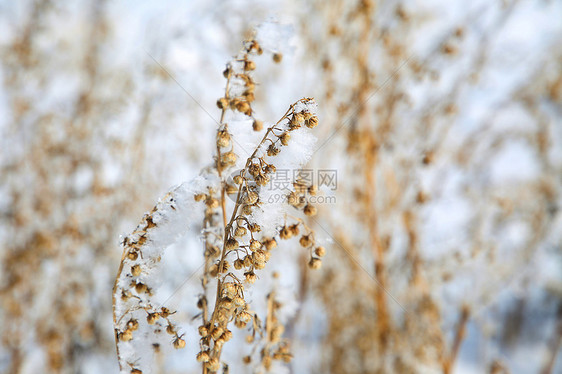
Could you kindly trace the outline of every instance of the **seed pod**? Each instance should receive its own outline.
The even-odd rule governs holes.
[[[246,204],[252,205],[256,203],[258,201],[259,197],[259,196],[256,192],[252,191],[250,191],[245,194],[243,202]]]
[[[239,270],[243,268],[244,267],[244,263],[243,260],[239,259],[236,259],[234,262],[234,268],[237,270]]]
[[[255,177],[261,173],[261,169],[260,165],[256,163],[253,163],[249,165],[248,170],[249,174]]]
[[[234,165],[237,159],[237,156],[234,152],[230,151],[225,153],[222,155],[222,162],[226,165]]]
[[[320,257],[323,257],[326,253],[326,249],[324,247],[320,246],[315,249],[315,254]]]
[[[305,125],[309,128],[313,128],[317,126],[318,124],[318,118],[315,116],[314,116],[309,119],[309,120],[305,122]]]
[[[208,336],[208,329],[207,327],[202,325],[203,326],[199,326],[198,331],[200,336],[203,337],[203,338]]]
[[[173,342],[173,345],[175,349],[180,349],[184,348],[186,344],[185,340],[181,339],[180,337],[176,337]]]
[[[138,320],[134,319],[130,319],[127,323],[127,329],[133,331],[137,330],[139,326],[139,324]]]
[[[149,313],[147,316],[147,323],[150,325],[154,325],[159,318],[160,317],[158,313],[156,312],[152,313]]]
[[[241,212],[242,214],[247,216],[252,214],[252,205],[244,205],[241,210]]]
[[[194,199],[195,201],[199,202],[207,198],[207,195],[202,193],[198,193],[200,194],[195,194]]]
[[[205,351],[202,351],[197,354],[197,358],[196,358],[198,362],[205,362],[205,363],[209,361],[210,357],[209,353],[206,349]]]
[[[233,180],[236,185],[240,185],[243,181],[243,179],[240,175],[236,175],[233,179]]]
[[[236,327],[241,329],[242,328],[246,327],[246,323],[239,321],[241,320],[235,319],[234,324]]]
[[[244,356],[243,359],[243,363],[246,364],[250,364],[252,360],[251,361],[251,356],[247,355],[249,356]]]
[[[236,294],[236,288],[235,284],[231,282],[228,282],[223,284],[223,291],[222,289],[223,294],[230,298],[233,298]]]
[[[298,206],[299,202],[299,197],[295,192],[291,191],[287,197],[287,200],[289,204],[295,207]]]
[[[220,364],[219,360],[215,357],[211,357],[207,363],[206,364],[207,367],[209,371],[214,372],[218,371],[220,368]]]
[[[243,298],[239,296],[235,296],[237,297],[234,297],[233,302],[235,306],[235,307],[240,308],[245,306],[246,304]]]
[[[229,64],[223,72],[224,79],[225,78],[229,78],[230,74],[232,73],[232,69],[231,68]]]
[[[146,284],[142,283],[138,282],[140,283],[136,283],[135,287],[135,291],[139,294],[146,292],[148,287],[147,288]]]
[[[313,269],[317,269],[321,268],[322,264],[322,261],[318,258],[311,258],[308,264],[309,268]]]
[[[255,70],[256,66],[254,61],[250,60],[245,60],[244,63],[244,70],[250,71]]]
[[[213,340],[218,340],[224,331],[222,327],[218,327],[218,326],[214,328],[211,333],[211,338],[212,336]]]
[[[255,96],[253,92],[249,91],[245,91],[243,94],[243,95],[247,102],[251,103],[252,102],[255,100]]]
[[[252,271],[244,273],[245,278],[248,283],[253,284],[257,279],[257,278],[256,274]]]
[[[256,250],[252,255],[252,260],[256,263],[265,263],[266,259],[265,251],[261,250]]]
[[[236,97],[229,101],[229,106],[232,110],[236,110],[236,106],[241,102],[241,99]]]
[[[138,277],[141,273],[141,268],[138,264],[131,267],[131,272],[134,277]]]
[[[280,231],[280,238],[284,240],[286,240],[292,237],[292,233],[290,229],[286,226],[283,226],[281,230]]]
[[[312,185],[308,187],[308,193],[313,196],[315,196],[316,195],[318,191],[318,187],[316,185]]]
[[[235,106],[235,109],[240,112],[247,115],[251,115],[251,109],[250,104],[246,101],[245,100],[243,101],[241,100],[237,102]]]
[[[267,177],[263,175],[258,175],[255,177],[255,181],[258,186],[266,186],[269,182],[270,181],[269,177]]]
[[[301,181],[297,181],[293,183],[293,186],[297,194],[302,195],[306,193],[308,189],[307,185]]]
[[[218,265],[216,264],[212,264],[209,268],[209,273],[212,277],[216,277],[218,274]]]
[[[261,270],[265,268],[266,264],[265,262],[254,262],[253,264],[255,269],[257,270]]]
[[[249,255],[245,256],[243,261],[244,267],[249,267],[253,265],[253,262],[251,256],[247,256]]]
[[[276,171],[276,167],[274,165],[270,164],[268,164],[265,169],[266,170],[264,170],[266,174],[275,173]]]
[[[273,61],[276,63],[280,63],[282,61],[283,55],[280,53],[274,53],[273,56]]]
[[[239,246],[239,244],[237,240],[233,238],[231,238],[226,241],[226,246],[225,246],[227,250],[234,250],[238,248]]]
[[[168,324],[166,328],[167,333],[171,335],[175,335],[176,333],[174,326],[172,324]]]
[[[237,315],[235,319],[235,323],[236,327],[241,328],[245,327],[252,319],[252,315],[244,310]]]
[[[250,249],[251,251],[255,251],[261,248],[262,247],[262,243],[260,241],[256,240],[251,240],[250,245]]]
[[[278,155],[280,152],[279,148],[275,147],[272,143],[268,148],[267,151],[267,155],[272,157]]]
[[[236,194],[238,191],[238,187],[234,186],[236,185],[226,184],[226,193],[230,195]]]
[[[216,319],[218,323],[222,323],[227,324],[230,319],[232,313],[227,309],[225,308],[220,308],[217,313],[216,315]]]
[[[302,123],[304,122],[304,118],[303,114],[299,113],[294,113],[290,120],[290,124],[289,122],[290,128],[292,130],[301,127]]]
[[[216,246],[212,245],[208,245],[206,250],[205,255],[212,258],[217,258],[220,253],[220,249]]]
[[[308,216],[315,216],[317,213],[317,209],[313,205],[307,204],[304,208],[304,214]]]
[[[247,234],[247,229],[244,227],[238,226],[235,230],[234,236],[237,237],[242,237]]]
[[[230,266],[229,262],[225,260],[224,262],[223,260],[222,266],[219,270],[220,273],[225,273],[229,271]],[[219,263],[220,265],[220,262]]]
[[[263,244],[264,244],[268,251],[276,247],[277,245],[277,243],[275,239],[272,238],[270,239],[265,240]]]
[[[133,374],[142,374],[142,371],[140,369],[132,368],[130,373]]]
[[[226,109],[228,106],[228,100],[224,97],[217,100],[217,107],[220,109]]]
[[[200,295],[197,302],[197,307],[200,309],[204,309],[207,303],[207,301],[205,295]]]
[[[286,132],[279,137],[279,138],[281,142],[284,146],[287,146],[289,142],[290,138],[290,134]]]
[[[129,291],[122,291],[121,295],[121,299],[124,301],[126,301],[131,298],[132,295],[131,294]]]
[[[256,223],[252,223],[248,225],[248,229],[253,233],[256,233],[261,231],[261,226],[258,224]]]
[[[210,208],[210,209],[214,209],[218,207],[219,206],[219,202],[218,199],[212,197],[208,197],[205,201],[206,206]]]
[[[271,252],[267,251],[264,251],[265,259],[266,262],[268,262],[271,257]]]
[[[263,122],[259,120],[254,120],[252,126],[254,131],[261,131],[263,128]]]
[[[257,41],[253,41],[252,45],[252,49],[259,55],[260,55],[264,52],[263,51],[261,47]]]
[[[308,247],[314,243],[314,241],[311,235],[304,235],[300,238],[299,242],[302,247]]]
[[[230,340],[232,338],[233,334],[231,330],[226,329],[223,333],[220,339],[224,340],[225,342]]]
[[[300,231],[299,232],[299,228],[298,224],[294,224],[290,226],[289,225],[289,230],[290,229],[293,236],[297,236],[298,235]]]
[[[131,251],[129,252],[128,252],[127,256],[130,260],[134,261],[137,260],[138,256],[138,253],[135,251]]]
[[[126,342],[132,340],[133,336],[132,331],[128,329],[123,332],[119,334],[119,340]]]
[[[227,130],[220,130],[217,135],[217,146],[222,147],[228,147],[230,144],[231,137]]]

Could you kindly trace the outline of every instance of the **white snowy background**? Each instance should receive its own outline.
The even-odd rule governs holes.
[[[512,373],[538,373],[549,351],[549,342],[557,328],[556,311],[562,301],[562,216],[559,212],[562,201],[562,103],[539,97],[542,113],[535,118],[512,98],[539,74],[559,76],[562,68],[562,1],[383,1],[382,10],[401,4],[417,18],[408,36],[407,56],[420,61],[440,78],[402,79],[401,84],[411,104],[399,119],[404,133],[396,139],[394,155],[383,163],[399,168],[398,161],[410,159],[422,143],[432,141],[417,127],[423,113],[433,104],[452,99],[458,108],[454,120],[441,124],[442,146],[435,166],[420,171],[415,180],[435,198],[421,210],[420,248],[423,258],[435,268],[435,277],[451,266],[452,252],[470,258],[474,217],[502,215],[484,199],[469,194],[493,190],[494,197],[510,199],[518,188],[548,177],[555,196],[548,230],[530,247],[533,230],[524,217],[503,222],[502,227],[478,227],[492,235],[498,260],[490,267],[487,256],[473,257],[454,269],[454,280],[433,291],[441,306],[445,331],[453,331],[459,305],[466,303],[475,307],[453,373],[482,373],[492,359],[501,359]],[[256,116],[270,123],[277,120],[300,97],[317,97],[320,122],[315,134],[321,147],[312,157],[311,167],[336,169],[343,176],[348,162],[340,136],[331,137],[339,124],[328,126],[336,108],[323,108],[324,78],[317,67],[323,56],[344,53],[320,42],[320,51],[311,49],[303,23],[319,34],[325,32],[322,18],[310,5],[296,1],[163,1],[107,1],[104,5],[108,34],[100,50],[96,94],[104,103],[104,111],[91,127],[101,134],[96,144],[86,144],[94,162],[76,170],[67,183],[77,195],[92,188],[95,168],[106,186],[136,185],[135,193],[99,203],[106,216],[112,216],[117,235],[105,244],[103,259],[92,253],[92,244],[84,243],[83,265],[93,282],[90,296],[100,312],[96,318],[103,345],[83,349],[72,367],[62,369],[66,373],[110,373],[118,371],[113,344],[113,326],[110,312],[111,288],[121,255],[119,235],[130,234],[143,215],[172,187],[193,179],[212,162],[216,121],[221,115],[214,102],[223,95],[225,81],[221,73],[250,31],[263,22],[274,22],[274,32],[263,34],[264,41],[283,52],[283,62],[275,64],[268,53],[256,58],[258,82]],[[32,13],[33,1],[1,2],[0,7],[0,48],[2,55],[0,98],[0,163],[3,168],[0,183],[0,253],[3,259],[27,233],[13,230],[12,213],[14,190],[32,200],[42,192],[32,162],[16,163],[33,153],[35,134],[46,132],[64,143],[65,133],[57,133],[57,121],[70,121],[78,93],[88,84],[83,72],[93,5],[87,1],[54,2],[38,15],[35,48],[41,51],[39,67],[24,74],[18,89],[10,85],[6,52],[23,33]],[[179,312],[175,315],[187,342],[185,350],[165,350],[162,364],[166,373],[199,373],[196,307],[203,261],[199,219],[178,242],[166,250],[159,270],[156,300]],[[294,348],[295,362],[278,372],[322,373],[322,342],[325,325],[324,306],[312,296],[299,306],[296,301],[299,248],[296,244],[274,254],[259,280],[260,288],[247,293],[254,309],[264,311],[266,294],[275,286],[285,301],[284,316],[287,320],[301,308]],[[520,339],[512,347],[500,343],[497,331],[506,315],[519,300],[524,300],[525,318]],[[341,226],[351,234],[357,228],[345,215],[347,202],[337,189],[337,205],[322,207],[319,219],[325,227]],[[233,373],[248,372],[239,359],[250,352],[242,333],[235,331],[235,339],[227,344],[222,357]],[[31,332],[24,346],[22,373],[42,372],[46,362],[45,353]],[[547,125],[548,169],[527,138],[540,115]],[[452,30],[463,25],[466,37],[455,41],[456,57],[447,59],[435,52]],[[48,258],[42,269],[42,287],[48,289],[61,275]],[[28,97],[31,109],[25,117],[16,117],[13,97]],[[7,372],[14,359],[9,350],[0,345],[0,372]],[[348,89],[350,74],[344,62],[336,75],[336,86]],[[533,207],[535,194],[522,194],[513,202],[515,211],[519,205]],[[49,304],[36,300],[29,315],[49,315]],[[470,164],[464,168],[451,160],[462,150],[470,152]],[[27,230],[47,224],[31,211]],[[124,215],[113,218],[112,206],[128,203]],[[52,125],[37,121],[44,113],[57,113]],[[328,246],[334,241],[329,234],[319,230],[318,240]],[[562,373],[560,356],[551,373]],[[393,220],[382,223],[384,230],[392,230]],[[57,294],[43,293],[38,298],[58,298]],[[270,278],[273,270],[283,275],[277,280]],[[2,339],[9,339],[7,330],[1,327]],[[142,121],[148,103],[150,108],[147,121]],[[135,150],[139,145],[143,149],[140,161]],[[120,144],[120,152],[112,152],[112,144]],[[90,211],[77,210],[83,219]],[[56,163],[46,172],[56,174]],[[1,304],[0,318],[8,306]],[[388,77],[376,77],[380,84]]]

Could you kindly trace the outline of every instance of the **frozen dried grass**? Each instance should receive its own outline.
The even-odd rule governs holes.
[[[197,183],[183,185],[169,192],[151,212],[145,216],[135,231],[123,240],[123,254],[113,292],[115,337],[121,372],[141,373],[150,367],[143,354],[150,346],[159,348],[163,331],[169,333],[174,348],[183,348],[186,343],[171,318],[173,312],[165,307],[156,307],[152,301],[154,289],[150,274],[160,260],[164,250],[185,230],[189,220],[194,219],[187,214],[196,210],[193,204],[200,204],[204,209],[203,227],[205,265],[202,280],[203,292],[198,301],[201,323],[198,329],[200,352],[196,355],[204,373],[215,373],[228,366],[220,360],[225,345],[232,337],[231,325],[241,329],[248,329],[253,337],[257,335],[265,339],[265,345],[260,351],[260,365],[268,371],[273,361],[288,362],[291,357],[288,340],[282,338],[283,326],[277,319],[275,314],[280,305],[272,292],[268,297],[268,309],[264,325],[245,298],[244,290],[251,285],[259,287],[258,273],[264,269],[279,241],[299,237],[299,244],[309,252],[308,266],[313,269],[319,269],[326,249],[316,243],[314,232],[305,222],[307,216],[316,215],[316,208],[308,202],[308,196],[317,194],[317,187],[298,180],[293,181],[293,189],[278,192],[283,194],[284,199],[274,199],[266,188],[279,167],[293,170],[302,167],[309,157],[314,138],[308,133],[318,125],[315,100],[306,97],[294,103],[278,121],[263,131],[264,123],[255,117],[253,107],[255,84],[252,72],[256,67],[253,57],[264,53],[256,38],[244,42],[244,48],[236,58],[227,65],[224,75],[227,81],[225,95],[216,102],[221,112],[221,120],[216,135],[216,152],[213,166],[204,170]],[[247,159],[242,162],[236,139],[239,134],[235,134],[227,122],[250,126],[249,132],[261,138]],[[275,62],[282,61],[278,51],[272,55]],[[209,285],[215,281],[216,289],[212,297]]]

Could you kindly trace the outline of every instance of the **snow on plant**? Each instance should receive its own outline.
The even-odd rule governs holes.
[[[147,361],[150,356],[143,353],[159,347],[165,339],[160,332],[165,331],[171,336],[174,348],[183,348],[186,344],[170,317],[174,312],[163,306],[157,307],[152,302],[154,280],[151,276],[162,255],[165,248],[174,243],[179,236],[184,233],[190,221],[193,221],[194,204],[192,196],[197,190],[199,180],[181,185],[168,192],[151,211],[144,216],[141,222],[133,232],[122,240],[123,253],[113,291],[113,313],[117,351],[121,372],[141,373],[139,368],[148,365]]]
[[[264,128],[264,122],[254,117],[255,82],[251,72],[257,68],[253,58],[264,52],[257,37],[245,42],[241,52],[225,68],[226,87],[224,96],[216,102],[222,113],[216,136],[216,152],[213,165],[205,169],[195,181],[183,184],[167,193],[151,212],[146,214],[135,231],[123,240],[123,254],[113,293],[115,336],[121,372],[141,373],[150,370],[150,352],[165,342],[166,333],[170,335],[174,348],[183,348],[186,344],[182,334],[172,319],[174,312],[163,306],[155,306],[152,297],[157,281],[153,275],[165,249],[187,230],[187,225],[196,220],[197,203],[204,205],[203,231],[205,267],[202,279],[203,291],[198,301],[201,323],[198,329],[201,339],[197,360],[202,363],[202,373],[215,373],[221,369],[221,354],[225,343],[232,338],[231,325],[268,337],[268,348],[261,351],[262,367],[270,368],[272,360],[287,361],[291,358],[288,341],[281,342],[282,325],[272,327],[277,303],[272,293],[268,298],[268,313],[264,327],[244,296],[245,288],[257,282],[259,271],[264,269],[280,239],[300,236],[299,243],[309,251],[309,268],[319,269],[325,250],[316,243],[314,232],[306,223],[304,217],[316,215],[316,208],[308,202],[308,196],[317,194],[317,187],[295,179],[292,188],[281,191],[267,188],[278,170],[298,170],[310,159],[315,139],[309,131],[318,125],[315,101],[309,97],[296,101],[277,122]],[[275,44],[274,25],[266,26],[269,46]],[[281,50],[270,46],[275,63],[281,60]],[[252,146],[250,153],[240,145]],[[211,292],[211,282],[217,289]]]

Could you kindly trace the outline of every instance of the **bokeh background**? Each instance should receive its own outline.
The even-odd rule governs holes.
[[[294,1],[21,1],[0,3],[0,373],[117,373],[111,312],[111,290],[121,256],[120,241],[169,188],[194,177],[213,160],[217,97],[224,95],[223,69],[259,23],[275,22],[284,33],[268,37],[284,56],[278,65],[267,53],[257,59],[256,114],[273,122],[299,97],[314,97],[318,103],[320,123],[314,156],[307,169],[336,171],[338,187],[320,189],[330,199],[318,205],[319,214],[311,223],[328,252],[321,270],[310,271],[296,242],[275,253],[252,296],[259,311],[273,283],[284,299],[284,315],[294,355],[293,362],[276,371],[302,373],[562,373],[562,211],[562,2],[556,0],[450,1]],[[158,297],[175,310],[188,347],[154,354],[154,373],[200,373],[194,356],[198,350],[195,315],[203,258],[198,222],[164,255]],[[240,360],[250,349],[239,331],[222,356],[233,374],[253,371]],[[277,271],[280,279],[271,279],[270,272]]]

